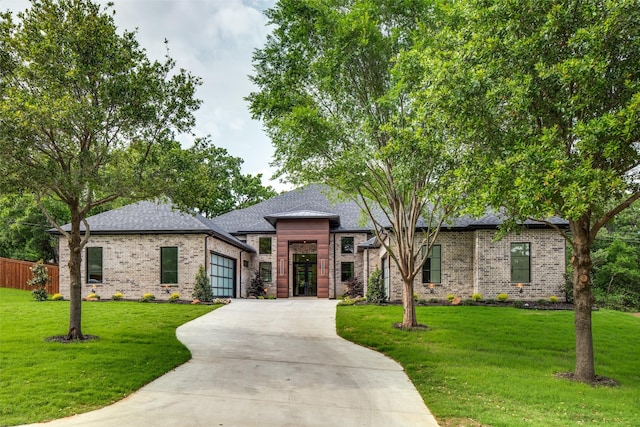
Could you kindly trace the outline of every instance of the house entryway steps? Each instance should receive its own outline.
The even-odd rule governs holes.
[[[335,334],[335,315],[337,300],[286,299],[282,300],[235,300],[230,304],[184,325],[178,329],[177,336],[192,351],[192,360],[154,381],[122,401],[96,411],[44,424],[53,427],[82,426],[118,427],[147,425],[173,427],[182,426],[381,426],[438,426],[437,422],[400,366],[385,356],[342,339]]]

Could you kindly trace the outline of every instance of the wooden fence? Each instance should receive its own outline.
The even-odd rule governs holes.
[[[0,287],[28,290],[34,289],[26,282],[32,279],[33,276],[29,268],[36,263],[32,262],[3,258],[0,257]],[[49,294],[59,293],[59,266],[45,263],[50,279],[51,279],[46,288]]]

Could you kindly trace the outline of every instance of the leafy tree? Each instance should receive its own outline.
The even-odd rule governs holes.
[[[376,269],[369,277],[366,294],[366,298],[367,302],[377,304],[383,303],[386,299],[384,281],[382,277],[382,272],[380,269]]]
[[[617,238],[607,246],[594,252],[592,257],[593,261],[593,287],[605,295],[605,304],[608,305],[610,296],[615,295],[622,296],[622,305],[634,309],[638,309],[640,305],[640,255],[637,249],[621,240]]]
[[[263,186],[261,182],[261,174],[253,175],[244,175],[241,171],[243,160],[229,155],[226,149],[214,146],[206,139],[199,139],[190,149],[182,149],[178,144],[163,158],[166,163],[164,170],[168,173],[175,174],[175,184],[169,188],[168,195],[175,204],[185,209],[195,209],[204,216],[213,217],[237,209],[244,208],[272,197],[278,193],[270,186]]]
[[[194,123],[193,112],[201,103],[193,97],[199,80],[183,70],[174,70],[174,61],[167,57],[165,62],[151,62],[135,40],[135,33],[117,30],[108,4],[104,9],[88,0],[42,0],[32,2],[31,8],[19,14],[17,23],[9,12],[3,13],[0,23],[0,146],[0,189],[6,192],[34,194],[39,206],[67,243],[70,251],[70,306],[69,339],[82,339],[81,320],[81,285],[80,268],[83,249],[91,235],[85,219],[92,209],[122,197],[136,200],[158,195],[171,184],[157,167],[163,148],[173,142],[175,132],[188,132]],[[60,201],[69,209],[70,229],[64,231],[43,202],[47,196]]]
[[[335,0],[320,2],[314,1],[282,0],[265,13],[274,29],[263,48],[255,52],[253,81],[259,89],[248,97],[254,117],[262,120],[275,147],[275,162],[282,174],[294,183],[319,182],[327,184],[359,204],[372,224],[385,250],[396,265],[403,281],[403,326],[409,328],[417,325],[413,297],[413,279],[419,273],[450,207],[445,201],[447,172],[456,158],[442,133],[430,128],[432,122],[415,120],[417,108],[407,95],[415,82],[414,67],[409,67],[399,80],[393,72],[393,62],[400,52],[411,47],[419,21],[431,23],[433,7],[430,1],[381,2],[373,0],[351,1]],[[428,249],[423,256],[422,245]],[[421,225],[425,233],[416,230]]]
[[[57,240],[46,231],[52,226],[38,206],[34,196],[30,194],[10,195],[0,196],[0,256],[10,258],[31,261],[36,261],[41,259],[58,263]],[[68,211],[63,204],[51,199],[44,199],[43,204],[59,224],[69,221]]]
[[[418,52],[427,71],[421,96],[426,108],[438,111],[447,122],[450,134],[466,144],[470,152],[465,168],[471,188],[467,191],[483,193],[486,202],[495,207],[503,207],[512,220],[511,225],[527,219],[544,221],[555,214],[569,220],[569,232],[556,228],[572,247],[576,340],[576,379],[589,382],[595,379],[591,314],[593,297],[591,281],[592,263],[590,251],[598,231],[640,197],[640,9],[636,0],[600,1],[515,0],[508,2],[491,0],[455,3],[447,27],[439,34],[435,48]],[[434,46],[433,39],[428,37],[427,47]]]

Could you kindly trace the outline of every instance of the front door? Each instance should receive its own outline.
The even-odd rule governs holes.
[[[317,296],[317,256],[314,254],[296,254],[294,258],[293,269],[294,271],[293,296]]]

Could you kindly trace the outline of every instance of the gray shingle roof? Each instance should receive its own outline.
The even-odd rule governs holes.
[[[349,231],[358,232],[371,232],[372,227],[369,221],[361,221],[362,213],[357,204],[351,201],[330,202],[334,199],[338,200],[335,194],[328,186],[320,184],[313,184],[286,193],[244,209],[236,210],[217,217],[211,220],[217,225],[231,234],[258,233],[275,233],[274,219],[289,217],[303,216],[305,212],[326,215],[339,215],[339,223],[331,223],[331,230],[341,232]],[[505,216],[490,211],[478,219],[467,216],[452,219],[443,227],[443,231],[452,230],[469,230],[483,228],[496,228],[503,223]],[[553,217],[549,221],[560,226],[567,226],[567,221],[557,217]],[[526,226],[544,226],[544,224],[533,221],[525,221]],[[417,225],[419,228],[426,227],[425,220],[420,220]]]
[[[194,215],[179,211],[169,204],[149,201],[142,201],[86,218],[92,234],[208,234],[213,235],[235,246],[251,252],[255,251],[252,247],[242,242],[219,227],[210,220],[198,214]],[[61,227],[66,231],[70,231],[70,223]],[[81,232],[85,230],[84,224],[81,224]],[[56,233],[55,229],[49,231]]]
[[[373,228],[369,225],[360,224],[361,210],[357,205],[350,201],[342,201],[332,202],[336,195],[328,186],[317,184],[312,184],[299,189],[293,190],[244,209],[235,210],[212,219],[215,224],[232,234],[275,232],[275,228],[265,217],[283,216],[288,214],[294,216],[303,212],[315,212],[327,216],[339,216],[339,223],[332,224],[331,231],[351,231],[368,232]]]

